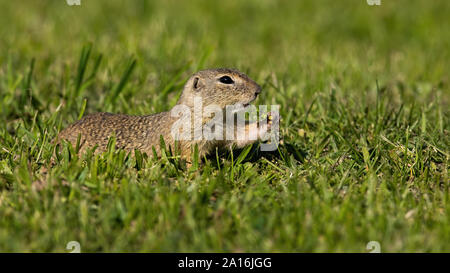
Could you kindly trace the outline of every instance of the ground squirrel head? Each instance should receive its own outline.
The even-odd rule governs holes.
[[[236,70],[221,68],[219,69],[209,69],[200,71],[191,76],[185,85],[181,96],[177,104],[181,104],[193,107],[195,97],[201,97],[202,101],[203,107],[210,105],[216,105],[223,109],[228,105],[242,104],[245,106],[256,99],[261,90],[260,86],[246,75]]]

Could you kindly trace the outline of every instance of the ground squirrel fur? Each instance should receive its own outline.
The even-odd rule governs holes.
[[[198,145],[199,156],[203,156],[218,147],[243,147],[256,141],[258,139],[230,140],[207,140],[201,139],[176,141],[171,133],[171,129],[178,118],[173,116],[170,111],[150,115],[134,116],[122,114],[100,113],[91,114],[72,124],[58,134],[57,141],[65,140],[75,145],[79,139],[80,153],[89,148],[95,148],[97,153],[106,151],[110,136],[116,136],[116,148],[131,151],[139,150],[149,155],[153,153],[152,146],[159,155],[160,152],[160,137],[162,136],[166,145],[177,151],[183,157],[189,161],[194,145]],[[209,69],[200,71],[191,76],[184,86],[182,93],[176,105],[185,105],[194,111],[194,97],[200,97],[203,106],[216,105],[224,110],[226,106],[239,104],[247,106],[256,99],[261,90],[260,86],[246,75],[236,70],[220,68],[222,69]],[[261,127],[257,122],[245,124],[245,133],[259,135],[267,131],[270,127],[270,122]],[[207,123],[211,118],[193,115],[192,119],[200,119],[202,124]]]

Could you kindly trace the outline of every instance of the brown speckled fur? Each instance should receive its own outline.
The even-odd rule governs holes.
[[[64,129],[57,137],[57,141],[64,140],[68,141],[75,145],[80,135],[80,153],[97,145],[96,152],[105,152],[110,136],[116,136],[116,148],[131,151],[137,149],[150,155],[153,147],[160,153],[160,135],[164,138],[166,144],[174,148],[175,141],[171,135],[171,128],[177,118],[171,116],[170,111],[144,116],[133,116],[121,114],[99,113],[88,115]],[[261,89],[259,85],[238,70],[223,69],[214,69],[202,70],[191,76],[185,85],[177,105],[181,104],[186,105],[192,109],[194,96],[202,96],[203,107],[212,104],[218,105],[223,109],[228,105],[232,105],[238,103],[247,104],[254,100]],[[193,144],[198,144],[200,157],[219,146],[224,146],[236,144],[241,147],[254,141],[235,142],[231,141],[219,141],[194,140],[190,141],[181,141],[178,152],[189,161]],[[233,79],[234,84],[224,84],[219,82],[219,78],[226,75]],[[202,124],[209,121],[203,117]]]

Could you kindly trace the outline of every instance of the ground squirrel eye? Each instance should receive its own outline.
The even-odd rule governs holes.
[[[219,79],[219,80],[221,83],[228,84],[232,84],[235,82],[228,76],[224,76]]]

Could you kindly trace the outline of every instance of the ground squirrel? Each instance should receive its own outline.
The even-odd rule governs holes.
[[[107,148],[109,138],[115,135],[117,148],[133,152],[137,149],[150,155],[154,152],[152,146],[159,155],[160,151],[160,138],[163,137],[165,144],[178,153],[189,162],[194,147],[197,143],[200,157],[204,155],[218,147],[230,147],[234,146],[241,147],[253,143],[269,130],[271,126],[271,121],[265,123],[257,122],[246,123],[242,126],[233,127],[234,133],[241,128],[248,136],[240,140],[228,140],[228,138],[214,139],[194,138],[196,128],[191,124],[199,123],[203,126],[212,120],[212,117],[205,116],[203,113],[190,115],[183,120],[168,111],[155,114],[142,116],[133,116],[121,114],[101,113],[91,114],[74,123],[59,133],[56,141],[65,140],[75,145],[79,139],[80,152],[96,147],[96,152],[104,152]],[[205,107],[214,105],[224,112],[227,106],[240,104],[246,107],[255,99],[262,89],[257,83],[244,74],[236,70],[220,68],[222,69],[209,69],[200,71],[191,76],[184,86],[182,93],[173,110],[177,107],[182,106],[192,112],[196,112],[195,98]],[[173,131],[175,123],[184,125],[189,124],[189,138],[180,140],[175,137]],[[225,121],[222,128],[224,134],[228,125]]]

